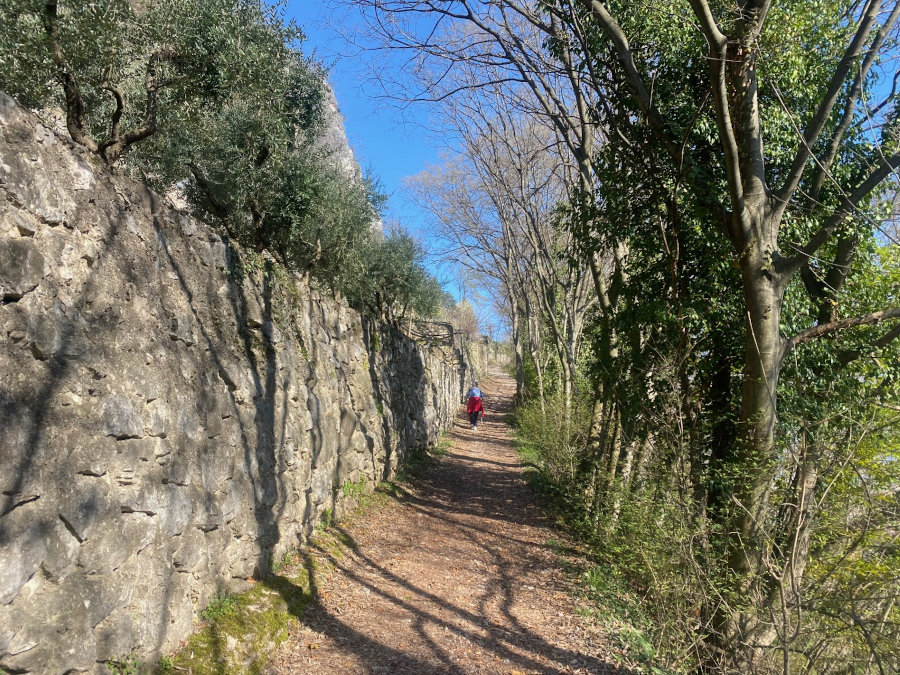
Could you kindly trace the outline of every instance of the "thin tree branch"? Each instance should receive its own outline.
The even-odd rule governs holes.
[[[812,258],[815,253],[829,238],[833,233],[856,209],[859,203],[900,166],[900,152],[888,158],[879,158],[876,166],[862,183],[851,193],[843,198],[842,204],[834,214],[828,218],[819,230],[811,236],[808,242],[797,249],[797,253],[789,258],[782,259],[781,267],[787,280]]]
[[[825,126],[848,76],[851,67],[859,56],[874,26],[881,4],[881,0],[870,0],[855,35],[838,65],[832,77],[822,102],[805,130],[790,171],[783,186],[776,194],[777,210],[783,211],[800,182],[806,163],[812,152],[812,148]]]
[[[900,323],[872,344],[875,349],[881,349],[900,337]],[[862,356],[862,350],[845,350],[838,355],[838,359],[841,365],[845,366]]]
[[[859,326],[877,324],[887,320],[900,319],[900,308],[872,312],[866,315],[842,319],[826,324],[821,324],[805,330],[786,340],[784,346],[784,355],[787,355],[796,346],[833,333]]]

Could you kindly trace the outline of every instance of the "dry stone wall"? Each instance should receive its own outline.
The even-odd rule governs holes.
[[[102,662],[134,652],[145,660],[173,649],[193,628],[199,612],[217,592],[239,590],[252,577],[267,574],[272,560],[302,542],[325,512],[345,508],[342,487],[350,482],[370,485],[393,474],[406,452],[432,444],[458,411],[464,381],[472,372],[464,346],[450,338],[421,345],[390,326],[374,323],[259,260],[244,258],[205,225],[174,209],[142,185],[110,174],[88,155],[45,128],[10,98],[0,93],[0,667],[8,673],[103,671]]]

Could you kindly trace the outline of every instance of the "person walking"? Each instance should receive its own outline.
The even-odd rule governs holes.
[[[483,398],[483,394],[476,381],[466,394],[467,404],[467,412],[472,430],[477,430],[479,421],[483,420],[484,415]]]

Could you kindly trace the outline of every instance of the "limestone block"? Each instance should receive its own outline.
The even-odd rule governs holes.
[[[312,503],[317,506],[326,503],[331,499],[333,482],[333,467],[329,466],[325,466],[313,471],[310,482],[309,497]]]
[[[298,460],[284,474],[283,481],[287,491],[290,491],[295,499],[299,498],[299,495],[304,492],[310,483],[312,468],[311,449],[307,446],[301,446],[297,451]]]
[[[156,552],[149,549],[128,561],[122,571],[132,580],[133,588],[130,601],[126,606],[129,613],[137,619],[133,624],[133,648],[145,653],[152,652],[158,649],[169,611],[169,607],[184,599],[184,574],[173,572],[169,556],[162,557]],[[177,595],[179,589],[183,598]]]
[[[124,609],[117,609],[99,623],[94,630],[96,637],[96,650],[95,657],[98,662],[114,660],[119,660],[130,653],[134,646],[134,620],[130,612]]]
[[[58,300],[55,300],[49,312],[38,306],[32,307],[27,321],[26,336],[29,340],[33,356],[40,360],[46,360],[55,355],[67,357],[84,357],[86,348],[84,342],[78,339],[78,332],[85,327],[83,319],[79,313]]]
[[[215,268],[219,270],[227,270],[229,257],[227,246],[220,240],[211,243],[210,250],[210,259]]]
[[[189,485],[189,492],[193,505],[195,506],[193,514],[193,526],[204,532],[209,532],[219,529],[224,523],[224,519],[220,505],[214,496],[204,491],[202,487],[195,484]]]
[[[166,438],[154,438],[153,441],[156,441],[152,444],[154,457],[158,465],[163,466],[167,465],[172,452],[172,444],[170,440]]]
[[[191,520],[193,513],[193,504],[188,488],[169,484],[164,487],[164,506],[159,513],[159,520],[163,533],[168,537],[176,536],[184,532]]]
[[[83,476],[73,476],[71,479],[59,485],[58,506],[59,516],[74,536],[82,542],[96,535],[101,527],[120,512],[114,502],[111,487],[107,479]]]
[[[221,435],[226,431],[227,425],[223,423],[223,419],[218,410],[206,412],[203,424],[205,435],[207,439],[214,439]]]
[[[59,594],[67,599],[57,607],[61,610],[75,611],[76,616],[84,619],[88,628],[95,626],[108,616],[117,608],[125,604],[128,592],[123,595],[123,590],[116,584],[108,584],[103,580],[85,571],[69,575],[60,585]],[[60,619],[68,624],[66,617],[61,614]]]
[[[280,456],[284,469],[292,467],[296,464],[300,456],[297,452],[293,441],[289,439],[282,444],[280,451]]]
[[[340,411],[340,435],[339,442],[341,447],[347,447],[351,445],[351,438],[358,428],[359,422],[358,415],[346,404],[341,406]]]
[[[79,663],[68,664],[62,660],[56,646],[48,641],[39,641],[32,636],[41,636],[43,631],[53,630],[55,639],[59,640],[54,627],[35,618],[18,616],[10,624],[19,630],[10,638],[8,646],[4,650],[3,667],[10,672],[22,673],[39,672],[55,672],[51,668],[56,665],[56,672],[76,672],[75,668],[80,665],[86,670],[91,664],[88,658],[82,656]]]
[[[200,531],[204,539],[199,547],[204,558],[199,565],[205,566],[207,577],[220,576],[223,570],[227,568],[229,558],[226,553],[233,539],[232,534],[225,528],[221,528],[204,532]],[[248,549],[252,540],[248,540],[245,545]],[[254,545],[252,550],[258,554],[258,550]]]
[[[58,518],[45,523],[49,526],[49,532],[44,536],[47,545],[45,558],[41,565],[41,569],[51,581],[58,582],[74,570],[77,561],[80,548],[80,542],[65,526]]]
[[[152,476],[141,473],[137,470],[131,470],[131,478],[117,478],[118,485],[116,492],[122,514],[135,513],[151,516],[159,514],[166,505],[166,486]]]
[[[240,299],[243,304],[244,316],[244,320],[247,326],[254,329],[262,327],[266,320],[262,302],[257,289],[250,279],[246,279],[240,290]]]
[[[42,488],[39,484],[40,474],[34,470],[34,466],[40,466],[47,454],[46,447],[46,439],[32,436],[33,421],[27,408],[16,410],[7,401],[0,390],[0,494],[0,504],[6,505],[29,499],[31,495],[40,494]],[[23,396],[21,400],[27,403],[29,397]]]
[[[208,493],[215,493],[219,491],[223,488],[226,481],[231,475],[233,468],[233,462],[229,459],[224,459],[216,453],[214,448],[211,445],[202,455],[199,460],[200,466],[200,477],[203,488]]]
[[[199,232],[198,223],[192,218],[184,214],[173,214],[173,218],[180,227],[183,234],[189,237],[197,236]]]
[[[182,401],[177,410],[176,428],[181,435],[188,439],[196,440],[201,438],[202,434],[202,429],[200,423],[200,419],[195,407],[190,405],[187,401]]]
[[[167,461],[165,465],[165,473],[167,482],[182,486],[186,486],[190,484],[197,470],[197,464],[196,449],[190,441],[186,440],[171,445],[172,451],[167,457]]]
[[[164,621],[161,626],[162,632],[160,636],[159,648],[162,653],[170,652],[177,648],[187,634],[193,629],[194,609],[191,599],[191,592],[192,578],[187,573],[176,573],[171,580],[168,591],[169,602],[165,608]]]
[[[37,246],[31,239],[23,238],[11,239],[5,238],[0,240],[0,294],[3,300],[17,300],[37,287],[43,277],[44,258]]]
[[[172,559],[174,567],[180,571],[191,571],[197,568],[205,559],[204,550],[205,538],[202,532],[198,530],[190,529],[177,538],[177,546]]]
[[[231,522],[241,513],[243,504],[243,498],[244,494],[238,482],[234,480],[230,480],[225,486],[225,498],[222,504],[222,517],[226,524]]]
[[[196,343],[193,318],[189,312],[183,312],[171,318],[169,326],[168,335],[171,340],[179,340],[190,346]]]
[[[54,172],[47,169],[43,152],[9,152],[4,148],[0,148],[4,150],[0,168],[0,182],[17,203],[22,204],[25,209],[35,215],[43,222],[54,225],[64,221],[68,212],[74,211],[74,202],[66,193],[66,186],[58,184]],[[32,130],[18,126],[25,134],[33,136]]]
[[[15,617],[10,627],[15,631],[3,659],[4,667],[13,672],[70,672],[89,669],[95,665],[94,658],[95,641],[93,636],[91,618],[101,614],[106,606],[102,591],[97,582],[91,584],[85,574],[73,574],[59,585],[46,584],[36,593],[23,602],[17,601],[11,606]],[[49,639],[39,639],[46,634]]]
[[[275,323],[271,321],[265,321],[262,325],[262,332],[265,338],[270,342],[275,345],[282,343],[283,337],[280,331]]]
[[[46,535],[52,528],[52,523],[35,501],[20,507],[0,518],[0,540],[3,544],[0,548],[0,605],[10,602],[16,597],[23,585],[31,579],[47,556],[48,545]]]
[[[103,431],[106,435],[118,439],[138,438],[144,435],[143,425],[138,413],[130,399],[123,395],[111,395],[104,402],[102,406]]]
[[[172,411],[167,401],[156,397],[155,399],[146,404],[141,412],[141,416],[144,434],[152,437],[165,438],[169,435],[172,424]]]
[[[148,524],[136,526],[127,522],[123,516],[132,514],[123,514],[120,518],[108,522],[80,547],[78,558],[78,565],[91,575],[104,575],[116,570],[140,549],[144,548],[154,536],[155,525]],[[148,516],[140,515],[144,520],[149,521]]]

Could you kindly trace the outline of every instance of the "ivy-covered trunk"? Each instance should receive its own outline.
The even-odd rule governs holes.
[[[731,488],[726,491],[729,501],[717,514],[724,532],[727,561],[725,602],[719,605],[714,617],[714,627],[729,668],[744,672],[759,658],[759,650],[769,647],[777,636],[770,605],[773,576],[782,565],[772,558],[772,549],[769,545],[770,499],[776,473],[777,457],[775,433],[777,414],[777,391],[785,344],[780,331],[784,284],[774,264],[777,226],[764,217],[751,225],[757,236],[749,240],[740,259],[745,310],[744,361],[742,375],[741,408],[734,451],[722,467],[720,478]]]

